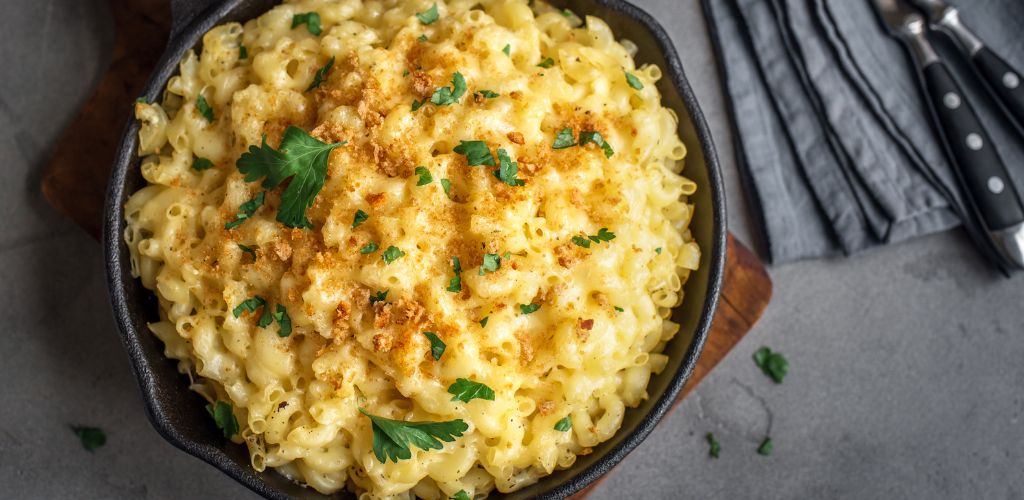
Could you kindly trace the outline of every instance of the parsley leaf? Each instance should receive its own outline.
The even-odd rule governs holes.
[[[326,145],[298,127],[290,126],[285,131],[279,150],[267,146],[265,134],[261,147],[251,146],[236,162],[237,169],[244,174],[246,182],[252,182],[264,176],[262,186],[267,189],[275,188],[289,178],[291,180],[281,197],[281,204],[278,210],[276,220],[290,228],[309,228],[313,225],[305,216],[305,210],[311,206],[325,183],[330,152],[348,142],[344,141]]]
[[[487,316],[482,319],[479,322],[482,328],[485,328],[489,320],[489,316]]]
[[[553,67],[555,63],[553,59],[549,57],[548,57],[538,64],[537,65],[538,67],[545,68],[545,69]]]
[[[468,141],[460,140],[460,144],[453,149],[454,152],[466,156],[469,166],[485,165],[488,166],[496,166],[494,159],[486,143],[478,140]]]
[[[439,16],[436,2],[434,3],[431,8],[423,12],[417,13],[416,16],[420,21],[423,25],[428,25],[438,20]]]
[[[498,254],[486,253],[483,257],[483,261],[479,269],[479,275],[482,276],[486,273],[491,273],[495,272],[500,268],[501,258]]]
[[[276,310],[273,314],[273,318],[278,322],[280,329],[278,333],[278,337],[288,337],[292,331],[292,325],[290,317],[287,312],[287,308],[281,304],[277,304]]]
[[[761,368],[764,373],[771,378],[778,384],[782,384],[784,377],[788,374],[789,364],[783,355],[777,352],[772,352],[768,347],[762,347],[754,353],[753,358],[756,365]]]
[[[417,111],[420,107],[428,101],[424,98],[421,102],[421,100],[414,100],[411,106],[411,111],[413,112]]]
[[[452,77],[452,87],[440,87],[436,89],[430,99],[431,102],[437,105],[449,105],[458,103],[459,99],[464,95],[468,87],[465,79],[461,73],[455,72]]]
[[[566,127],[558,133],[552,146],[553,149],[563,149],[575,146],[576,144],[572,127]]]
[[[467,494],[464,490],[460,490],[450,499],[455,500],[472,500],[468,493]]]
[[[450,198],[451,196],[451,182],[448,178],[443,178],[439,181],[446,195]]]
[[[212,109],[203,95],[199,95],[196,100],[195,104],[196,108],[205,119],[211,124],[214,120],[214,113]]]
[[[561,432],[566,432],[572,429],[572,421],[570,416],[566,416],[558,421],[555,425],[554,429]]]
[[[370,254],[374,252],[379,248],[376,242],[371,242],[366,245],[360,249],[360,253],[365,255],[366,254]]]
[[[213,167],[214,165],[212,161],[208,159],[201,157],[193,156],[192,168],[197,171],[201,171],[206,170]]]
[[[709,445],[709,455],[713,458],[719,458],[721,448],[720,444],[711,432],[708,432],[705,437]]]
[[[335,57],[332,56],[325,65],[316,71],[315,75],[313,80],[309,86],[304,92],[308,92],[320,86],[325,79],[327,74],[332,67],[335,61]]]
[[[624,309],[618,306],[614,306],[614,309],[619,312],[624,312]]]
[[[590,248],[591,242],[588,238],[581,236],[572,236],[572,242],[577,245],[584,248]]]
[[[411,72],[407,69],[404,69],[402,75],[404,77],[408,76],[410,73]]]
[[[452,256],[452,263],[454,275],[450,280],[446,291],[456,293],[462,291],[461,282],[461,272],[462,270],[460,261],[457,256]]]
[[[248,246],[239,243],[237,245],[242,252],[246,254],[250,254],[251,255],[253,260],[255,261],[257,259],[257,255],[254,249]]]
[[[511,48],[510,44],[506,44],[502,50],[502,51],[506,56],[510,56],[510,52]]]
[[[303,24],[306,25],[308,32],[316,36],[320,35],[322,31],[321,26],[321,19],[318,13],[314,12],[307,12],[309,13],[295,14],[293,17],[291,28],[293,29]]]
[[[233,412],[231,404],[223,401],[218,401],[214,404],[210,404],[206,405],[206,410],[214,420],[217,426],[222,432],[225,438],[229,439],[238,433],[240,428],[237,420]]]
[[[395,246],[389,246],[382,254],[382,258],[385,264],[390,264],[400,258],[407,254]]]
[[[421,34],[418,38],[417,36],[417,41],[421,43],[424,43],[428,41],[428,37],[424,34]]]
[[[369,303],[372,305],[377,302],[381,302],[386,300],[389,290],[384,290],[370,296],[369,299]]]
[[[239,59],[243,59],[243,60],[248,58],[248,52],[247,48],[243,45],[239,45]]]
[[[565,17],[571,17],[575,14],[569,9],[567,8],[562,10],[562,15]]]
[[[92,452],[106,444],[106,436],[103,430],[95,427],[71,426],[71,430],[78,436],[84,449],[90,452]]]
[[[538,310],[542,306],[539,304],[534,304],[519,304],[519,309],[523,315],[527,315],[532,313]]]
[[[427,337],[431,345],[431,354],[434,360],[440,360],[446,348],[446,344],[433,332],[423,332],[423,335]]]
[[[266,300],[259,296],[254,296],[243,301],[232,310],[232,313],[235,318],[239,318],[244,312],[254,312],[261,307],[266,306]]]
[[[580,132],[579,140],[579,144],[581,147],[589,143],[593,143],[597,146],[603,149],[604,154],[608,158],[612,157],[614,151],[609,143],[603,138],[599,132],[593,131]]]
[[[482,399],[492,401],[496,398],[493,390],[484,384],[462,378],[458,378],[448,389],[448,393],[453,395],[452,401],[461,401],[467,403],[474,399]]]
[[[416,185],[421,186],[429,184],[434,180],[430,172],[426,167],[422,166],[418,166],[414,170],[415,174],[419,176],[419,179]]]
[[[600,228],[597,235],[593,235],[589,236],[590,240],[596,243],[612,241],[615,237],[615,233],[611,232],[606,228]]]
[[[644,88],[643,84],[638,77],[628,72],[625,72],[625,77],[629,86],[637,90],[641,90]]]
[[[474,95],[479,95],[483,98],[495,98],[500,96],[501,95],[497,93],[490,90],[481,90],[474,93]]]
[[[443,422],[415,422],[389,419],[369,414],[363,408],[359,408],[360,412],[367,416],[371,420],[373,433],[373,448],[374,454],[380,463],[384,464],[389,459],[395,462],[411,458],[410,444],[424,450],[435,450],[444,449],[441,441],[451,442],[468,430],[468,425],[460,419]]]
[[[657,247],[655,250],[656,253],[660,255],[661,254],[663,250],[662,247]]]
[[[512,160],[504,149],[500,148],[497,151],[500,167],[493,172],[496,177],[506,184],[514,187],[524,185],[524,181],[517,178],[518,164]]]
[[[262,314],[257,322],[257,326],[264,328],[268,327],[272,323],[273,319],[273,314],[270,309],[269,304],[265,303],[263,307]]]
[[[354,216],[353,221],[350,227],[354,229],[363,224],[369,218],[369,214],[368,214],[360,209],[357,209]]]
[[[773,448],[773,443],[770,437],[766,437],[758,448],[757,453],[763,456],[768,456],[772,454]]]

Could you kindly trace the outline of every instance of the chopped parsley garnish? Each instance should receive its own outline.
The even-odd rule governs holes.
[[[203,95],[199,95],[196,100],[195,104],[196,108],[205,119],[211,124],[214,120],[214,113],[212,109]]]
[[[501,95],[490,90],[481,90],[474,93],[474,95],[479,95],[483,98],[489,99],[491,98],[495,98]]]
[[[467,494],[464,490],[460,490],[450,499],[455,500],[472,500],[468,493]]]
[[[438,20],[439,16],[436,2],[431,8],[423,12],[417,13],[416,16],[420,21],[423,25],[428,25]]]
[[[321,24],[321,19],[318,13],[314,12],[307,12],[309,13],[295,14],[293,17],[291,28],[293,29],[303,24],[305,24],[309,33],[313,34],[314,36],[318,36],[322,33]]]
[[[206,170],[213,167],[214,165],[212,161],[208,159],[201,157],[193,156],[192,170],[201,171]]]
[[[777,383],[782,383],[785,376],[788,374],[789,364],[783,355],[766,347],[762,347],[754,353],[753,358],[756,365],[761,368],[764,373]]]
[[[572,421],[570,416],[566,416],[558,421],[555,425],[554,429],[561,432],[566,432],[572,429]]]
[[[281,304],[277,304],[276,309],[273,315],[274,320],[278,322],[280,329],[278,333],[278,337],[288,337],[292,331],[292,325],[290,317],[287,312],[287,308]]]
[[[519,304],[519,309],[523,315],[527,315],[532,313],[538,310],[541,306],[540,304],[536,304],[530,303],[532,304]]]
[[[615,234],[607,230],[607,228],[601,228],[596,235],[591,235],[586,237],[577,235],[572,237],[571,241],[578,246],[585,248],[590,248],[591,242],[598,243],[610,241],[615,238]]]
[[[279,149],[274,149],[267,145],[265,134],[260,147],[250,146],[248,151],[242,154],[236,164],[239,171],[244,174],[246,182],[253,182],[263,178],[262,186],[267,189],[277,188],[290,177],[291,181],[281,196],[281,204],[278,210],[276,220],[290,228],[311,228],[312,224],[305,216],[306,209],[312,206],[325,181],[330,153],[336,148],[344,145],[347,141],[328,144],[321,142],[298,127],[289,126],[284,133]]]
[[[225,224],[225,229],[233,229],[241,225],[244,221],[253,216],[256,211],[263,205],[265,198],[265,192],[261,192],[252,199],[240,205],[234,221],[230,221]]]
[[[461,282],[461,271],[462,273],[461,262],[457,256],[452,256],[452,264],[454,275],[450,280],[447,289],[447,291],[455,293],[462,291]]]
[[[404,77],[409,75],[410,73],[411,72],[407,69],[404,69],[402,75]]]
[[[471,141],[460,140],[460,145],[453,148],[453,152],[463,155],[467,158],[468,164],[470,166],[484,165],[489,166],[496,166],[494,159],[487,145],[484,141],[475,140]]]
[[[502,51],[506,56],[510,56],[510,52],[511,48],[510,44],[506,44],[502,50]]]
[[[248,246],[239,243],[237,245],[241,251],[245,254],[247,254],[251,255],[251,256],[254,261],[258,258],[257,257],[256,251],[252,248]]]
[[[206,410],[214,420],[217,426],[222,432],[224,437],[229,439],[238,433],[240,428],[237,420],[233,412],[231,404],[223,401],[216,401],[218,402],[206,405]]]
[[[400,258],[407,254],[397,247],[393,246],[389,246],[382,254],[382,258],[385,264],[390,264]]]
[[[71,430],[78,436],[83,447],[87,451],[92,452],[101,447],[106,443],[106,436],[103,430],[95,427],[79,426],[71,426]]]
[[[440,87],[435,90],[429,101],[437,105],[446,105],[457,104],[459,100],[465,93],[468,87],[465,79],[461,73],[455,72],[452,77],[452,87]]]
[[[766,437],[758,448],[757,453],[763,456],[768,456],[772,454],[773,448],[773,443],[770,437]]]
[[[712,433],[708,432],[705,437],[709,445],[709,455],[713,458],[719,458],[721,448],[720,444]]]
[[[599,132],[593,131],[585,131],[580,133],[579,140],[579,144],[581,147],[589,143],[593,143],[597,146],[603,149],[604,154],[608,158],[612,157],[614,151],[609,143],[603,138]]]
[[[370,295],[369,299],[369,303],[372,305],[378,302],[382,302],[386,300],[389,290],[383,290],[385,291],[380,291],[375,294]]]
[[[335,57],[332,56],[325,65],[316,71],[315,75],[313,80],[309,86],[304,92],[308,92],[320,86],[325,79],[327,74],[332,67],[335,61]]]
[[[417,186],[421,186],[429,184],[434,180],[430,172],[426,167],[422,166],[417,166],[414,171],[419,177],[417,184]]]
[[[619,312],[624,312],[624,309],[618,306],[614,306],[614,309]]]
[[[248,58],[248,52],[247,48],[243,45],[239,45],[239,59],[243,59],[243,60]]]
[[[482,328],[485,328],[489,320],[489,316],[487,316],[482,319],[479,322]]]
[[[450,198],[451,196],[451,182],[448,178],[443,178],[439,181],[446,195]]]
[[[252,313],[262,307],[263,311],[257,323],[258,326],[264,328],[270,324],[272,320],[272,316],[265,299],[259,296],[246,299],[233,309],[232,313],[235,318],[239,318],[244,312],[248,312]]]
[[[625,77],[628,84],[632,88],[637,90],[641,90],[644,88],[643,84],[638,77],[628,72],[625,72]]]
[[[423,332],[423,335],[427,337],[431,345],[431,354],[434,360],[440,360],[446,348],[446,344],[433,332]]]
[[[552,146],[553,149],[563,149],[575,146],[576,144],[572,127],[566,127],[558,133]]]
[[[663,250],[662,247],[657,247],[655,250],[656,253],[660,255],[661,254]]]
[[[354,216],[353,221],[350,227],[354,229],[363,224],[369,218],[369,214],[368,214],[360,209],[357,209]]]
[[[448,393],[453,395],[452,401],[461,401],[467,403],[474,399],[482,399],[492,401],[495,399],[495,392],[490,388],[484,384],[462,378],[458,378],[448,389]]]
[[[424,99],[422,100],[414,100],[411,106],[411,111],[413,112],[417,111],[420,107],[428,101]]]
[[[442,422],[415,422],[389,419],[369,414],[363,408],[359,408],[360,412],[370,418],[372,424],[373,438],[373,452],[380,463],[384,464],[389,459],[395,462],[411,458],[410,446],[413,445],[423,450],[438,450],[443,449],[442,441],[451,442],[468,430],[468,425],[460,419]]]
[[[146,97],[138,97],[135,101],[136,103],[145,104],[149,104],[149,103]]]
[[[545,69],[550,68],[554,66],[554,61],[552,58],[548,57],[541,61],[537,66]]]
[[[493,172],[496,177],[506,184],[514,187],[524,185],[524,181],[517,178],[518,168],[518,164],[512,160],[504,149],[500,148],[497,151],[500,167]]]
[[[486,273],[491,273],[495,272],[500,268],[501,262],[501,258],[498,254],[486,253],[483,257],[483,261],[479,269],[479,275],[482,276]]]
[[[379,248],[376,242],[371,242],[361,248],[360,249],[360,253],[365,255],[366,254],[370,254],[374,252]]]
[[[428,41],[428,37],[424,34],[421,34],[417,39],[418,42],[423,43],[427,42]]]

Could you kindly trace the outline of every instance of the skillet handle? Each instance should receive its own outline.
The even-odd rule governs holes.
[[[203,12],[216,2],[216,0],[171,0],[171,6],[172,22],[170,38],[172,40],[179,36],[184,28],[190,24],[196,19],[199,14]]]

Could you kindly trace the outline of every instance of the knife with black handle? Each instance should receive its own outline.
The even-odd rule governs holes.
[[[959,178],[968,197],[987,230],[990,240],[998,249],[1004,265],[1024,269],[1024,208],[1005,165],[993,144],[978,115],[968,101],[960,85],[939,57],[925,35],[926,25],[924,18],[917,12],[903,5],[897,0],[874,0],[875,7],[890,32],[905,43],[921,73],[928,101]]]
[[[1021,73],[993,51],[971,30],[961,21],[958,9],[940,0],[910,0],[926,12],[932,25],[942,30],[956,40],[958,46],[971,62],[977,72],[990,91],[1002,105],[1006,112],[1022,131],[1024,131],[1024,84]]]

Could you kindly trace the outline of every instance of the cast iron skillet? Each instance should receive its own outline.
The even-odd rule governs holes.
[[[675,110],[680,119],[679,130],[688,150],[685,173],[699,185],[691,201],[696,207],[691,229],[702,250],[700,267],[685,284],[685,301],[673,311],[673,319],[682,325],[680,332],[665,349],[671,360],[663,373],[652,378],[648,387],[649,398],[638,407],[627,411],[621,428],[612,439],[597,446],[592,454],[580,457],[571,468],[557,472],[516,493],[494,498],[564,498],[580,490],[616,465],[647,436],[676,399],[695,364],[709,330],[721,288],[726,246],[725,205],[721,178],[712,138],[668,35],[650,15],[624,0],[553,0],[553,4],[571,9],[581,15],[595,15],[609,23],[617,37],[631,39],[638,47],[637,63],[656,63],[666,75],[657,83],[665,104]],[[270,471],[258,473],[251,468],[246,446],[231,444],[221,436],[205,410],[203,400],[188,389],[187,378],[176,371],[175,363],[164,358],[162,343],[146,329],[146,322],[157,318],[156,301],[152,293],[131,277],[126,246],[121,238],[125,228],[122,206],[129,195],[144,185],[136,154],[138,124],[130,120],[123,133],[109,185],[105,210],[104,245],[109,291],[115,317],[145,400],[147,415],[158,432],[171,443],[217,468],[259,494],[272,499],[308,499],[327,498],[308,488],[301,487]],[[151,100],[161,96],[167,80],[177,71],[177,63],[187,49],[200,46],[202,34],[214,26],[228,21],[244,21],[260,15],[278,2],[271,0],[172,0],[173,31],[166,51],[146,87],[145,96]],[[343,492],[335,498],[352,497]]]

